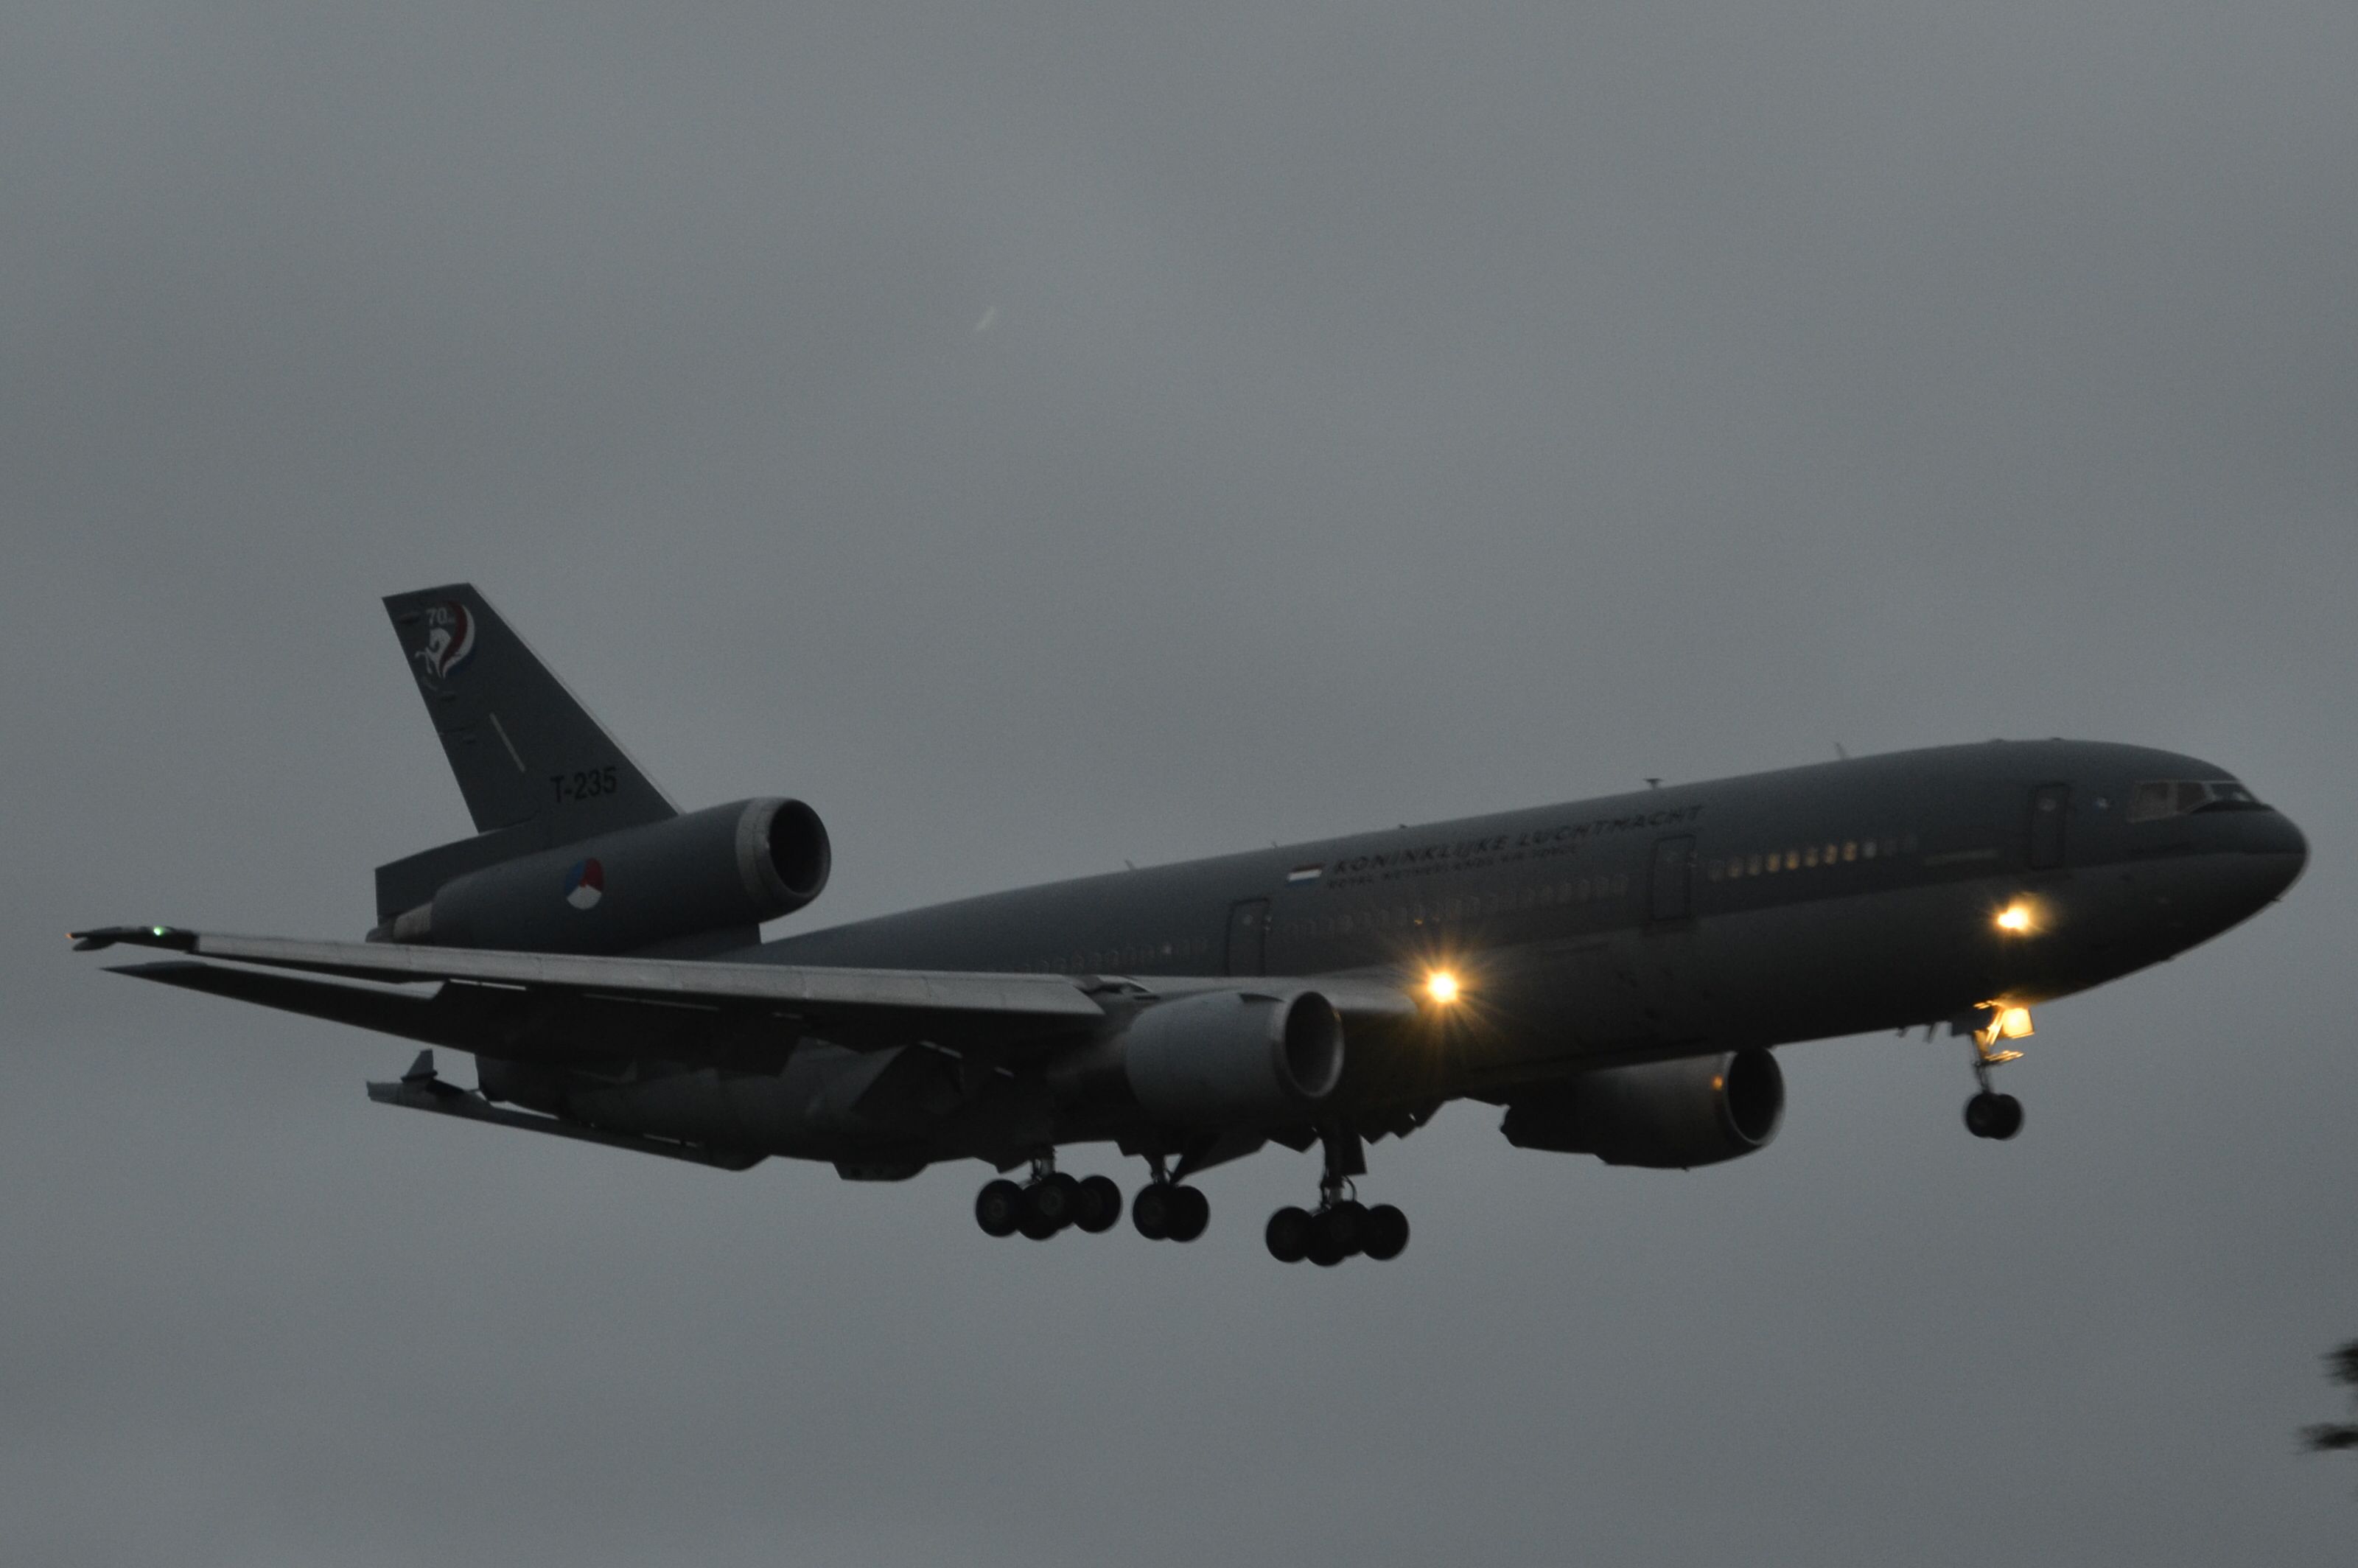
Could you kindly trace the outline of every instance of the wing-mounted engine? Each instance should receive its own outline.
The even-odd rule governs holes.
[[[1345,1044],[1342,1021],[1333,1002],[1315,989],[1282,991],[1215,991],[1155,1002],[1139,1011],[1119,1033],[1050,1067],[1050,1084],[1066,1103],[1127,1101],[1160,1121],[1180,1127],[1245,1130],[1296,1122],[1332,1093],[1343,1074]]]
[[[1781,1071],[1768,1051],[1756,1048],[1735,1053],[1592,1071],[1562,1085],[1519,1096],[1509,1103],[1501,1131],[1518,1147],[1595,1154],[1607,1163],[1656,1168],[1693,1168],[1755,1152],[1775,1137],[1785,1103]]]
[[[723,805],[509,860],[453,877],[437,889],[429,901],[395,915],[369,935],[373,940],[464,947],[610,955],[686,943],[714,948],[753,942],[759,923],[802,909],[824,890],[831,865],[830,841],[817,813],[798,800],[769,797]]]

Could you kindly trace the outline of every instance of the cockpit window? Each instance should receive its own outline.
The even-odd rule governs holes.
[[[2133,822],[2162,819],[2189,814],[2216,806],[2230,808],[2256,806],[2258,803],[2246,788],[2234,780],[2166,780],[2139,782],[2134,785],[2130,797],[2128,819]]]

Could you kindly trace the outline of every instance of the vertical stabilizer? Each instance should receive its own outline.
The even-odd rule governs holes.
[[[674,806],[471,584],[456,584],[389,596],[384,602],[479,833],[510,829],[521,849],[560,844],[678,815]]]

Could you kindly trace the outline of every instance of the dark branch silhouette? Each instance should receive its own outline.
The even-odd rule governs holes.
[[[2326,1422],[2309,1425],[2302,1430],[2301,1435],[2304,1447],[2310,1452],[2331,1452],[2358,1448],[2358,1423]],[[2325,1357],[2329,1378],[2335,1382],[2358,1390],[2358,1339],[2341,1346]],[[2358,1403],[2358,1394],[2353,1394],[2353,1403]]]

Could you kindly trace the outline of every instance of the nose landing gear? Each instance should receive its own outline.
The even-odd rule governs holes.
[[[2025,1114],[2020,1102],[2015,1096],[1985,1091],[1974,1094],[1965,1104],[1963,1119],[1968,1130],[1977,1138],[2003,1141],[2015,1137],[2022,1127]]]
[[[1964,1125],[1974,1137],[1997,1141],[2012,1140],[2021,1130],[2025,1119],[2023,1106],[2016,1097],[1993,1091],[1990,1077],[1994,1068],[2022,1059],[2021,1051],[1998,1048],[2001,1040],[2027,1038],[2034,1033],[2028,1009],[1993,1002],[1983,1005],[1990,1022],[1969,1032],[1974,1047],[1973,1069],[1979,1090],[1966,1103],[1963,1113]]]

